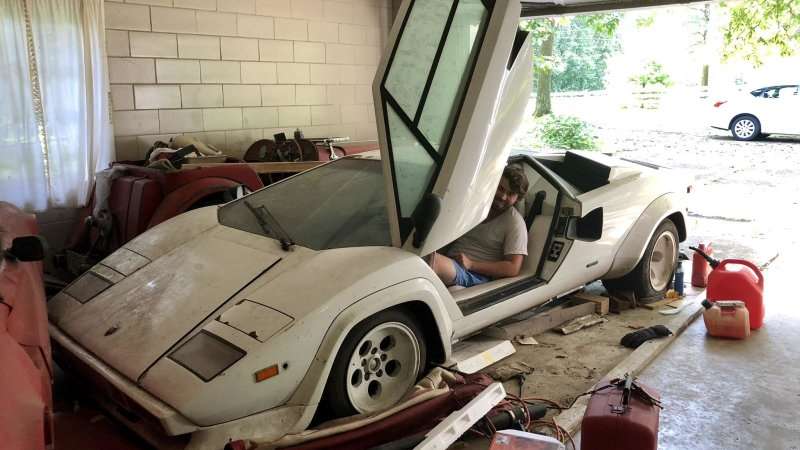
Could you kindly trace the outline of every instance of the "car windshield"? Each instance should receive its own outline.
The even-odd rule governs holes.
[[[380,161],[375,159],[345,158],[279,182],[221,207],[218,214],[220,224],[252,233],[279,239],[280,235],[271,227],[262,225],[252,209],[264,207],[295,244],[317,250],[362,246],[387,246],[391,245],[385,201],[384,183]]]

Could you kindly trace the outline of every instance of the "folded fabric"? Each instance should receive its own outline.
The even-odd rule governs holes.
[[[627,334],[621,338],[620,344],[626,347],[635,349],[646,341],[657,338],[671,335],[672,333],[665,325],[655,325],[650,327],[635,331]]]

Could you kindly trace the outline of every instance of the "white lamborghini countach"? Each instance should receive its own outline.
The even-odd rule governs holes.
[[[50,329],[60,363],[93,384],[112,410],[141,434],[184,435],[191,448],[221,448],[229,438],[275,438],[305,429],[321,404],[336,415],[376,412],[394,405],[429,365],[448,362],[453,344],[507,317],[601,279],[635,292],[640,297],[656,296],[668,287],[678,255],[678,243],[685,239],[685,187],[656,167],[585,152],[511,156],[511,137],[519,125],[532,90],[530,37],[518,27],[524,6],[517,0],[406,0],[401,7],[373,86],[381,150],[333,161],[227,203],[187,212],[142,234],[92,268],[49,301]],[[517,206],[529,228],[529,251],[519,275],[460,290],[449,291],[421,257],[446,246],[485,219],[504,167],[509,161],[524,168],[531,189]]]

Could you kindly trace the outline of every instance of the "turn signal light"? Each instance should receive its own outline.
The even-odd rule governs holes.
[[[718,101],[714,103],[713,106],[717,108],[721,106],[723,104],[727,103],[727,101]]]
[[[258,371],[254,374],[256,382],[260,382],[268,379],[275,376],[279,373],[278,365],[274,365],[269,367],[262,369]]]

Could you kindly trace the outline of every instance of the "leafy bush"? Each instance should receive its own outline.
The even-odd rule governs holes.
[[[664,87],[668,87],[672,85],[672,82],[669,75],[665,71],[663,66],[655,61],[649,61],[645,66],[642,72],[629,78],[629,81],[638,85],[643,89],[644,89],[650,86],[660,85]]]
[[[593,150],[597,149],[597,144],[591,133],[591,126],[585,122],[575,117],[569,116],[548,115],[541,118],[539,122],[539,135],[542,142],[549,147],[568,149]]]

